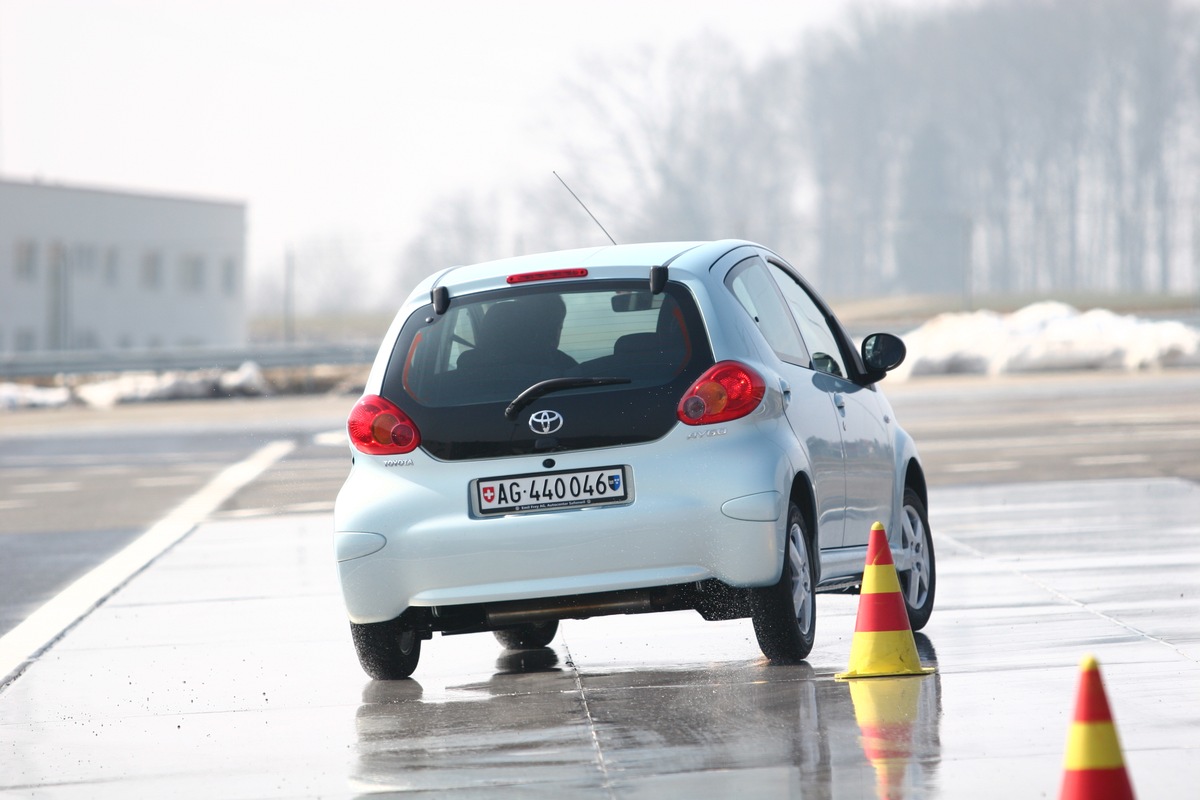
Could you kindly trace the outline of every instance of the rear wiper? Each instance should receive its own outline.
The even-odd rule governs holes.
[[[507,419],[514,420],[519,412],[540,397],[550,393],[569,389],[624,384],[632,383],[632,379],[620,377],[569,377],[545,380],[532,385],[520,393],[507,407],[504,413]]]

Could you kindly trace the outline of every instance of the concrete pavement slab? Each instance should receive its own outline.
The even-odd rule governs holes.
[[[550,649],[504,652],[489,635],[438,637],[427,643],[414,680],[373,683],[358,669],[337,590],[327,513],[206,522],[89,615],[0,693],[0,797],[347,797],[380,795],[640,798],[645,797],[1037,797],[1057,794],[1081,656],[1098,655],[1134,788],[1145,797],[1184,797],[1200,785],[1200,681],[1195,614],[1200,582],[1200,486],[1171,482],[1031,485],[936,490],[931,503],[939,569],[937,611],[917,642],[923,659],[939,672],[895,688],[882,683],[856,691],[831,676],[846,668],[858,598],[826,595],[818,597],[817,645],[806,664],[774,667],[761,658],[748,620],[707,623],[691,612],[565,622]],[[887,744],[901,755],[887,763],[873,756],[863,722],[873,713],[898,707],[903,719]]]

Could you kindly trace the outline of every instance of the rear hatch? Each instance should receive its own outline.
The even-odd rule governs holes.
[[[677,423],[676,406],[689,387],[713,362],[712,350],[694,299],[681,284],[668,283],[662,292],[652,295],[645,280],[591,279],[527,285],[456,297],[443,315],[436,314],[432,305],[419,309],[407,320],[397,339],[383,383],[383,395],[409,414],[420,433],[422,448],[437,459],[456,460],[548,453],[640,443],[661,438]]]

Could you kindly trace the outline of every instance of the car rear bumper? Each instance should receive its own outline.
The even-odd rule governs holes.
[[[705,443],[697,468],[718,473],[721,479],[690,480],[678,472],[679,457],[670,443],[603,451],[606,464],[626,457],[635,493],[631,504],[483,518],[471,515],[467,486],[471,475],[438,462],[423,471],[419,462],[401,472],[361,456],[338,498],[338,510],[354,509],[335,515],[339,575],[349,618],[358,624],[396,619],[407,608],[460,606],[621,591],[692,583],[713,579],[734,587],[762,586],[777,581],[782,564],[786,469],[781,453],[746,460],[744,448],[730,438],[729,448]],[[596,456],[585,452],[556,455],[561,468],[586,467]],[[515,473],[542,468],[542,459],[508,459],[501,469]],[[441,485],[422,482],[422,476],[437,475]]]
[[[695,582],[714,578],[732,586],[766,585],[778,578],[780,563],[777,522],[753,522],[716,517],[706,510],[683,520],[679,514],[670,528],[645,525],[627,508],[541,514],[538,519],[520,519],[520,526],[502,524],[506,520],[432,520],[386,537],[387,543],[373,554],[338,562],[339,574],[349,616],[355,622],[383,621],[397,616],[406,608],[486,603],[614,591]]]

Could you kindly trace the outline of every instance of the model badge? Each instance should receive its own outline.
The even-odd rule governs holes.
[[[687,440],[706,439],[727,435],[727,429],[723,428],[717,429],[705,429],[694,431],[687,436]]]
[[[546,435],[554,433],[561,429],[564,421],[562,415],[558,412],[549,410],[537,411],[529,417],[529,427],[535,434]]]

